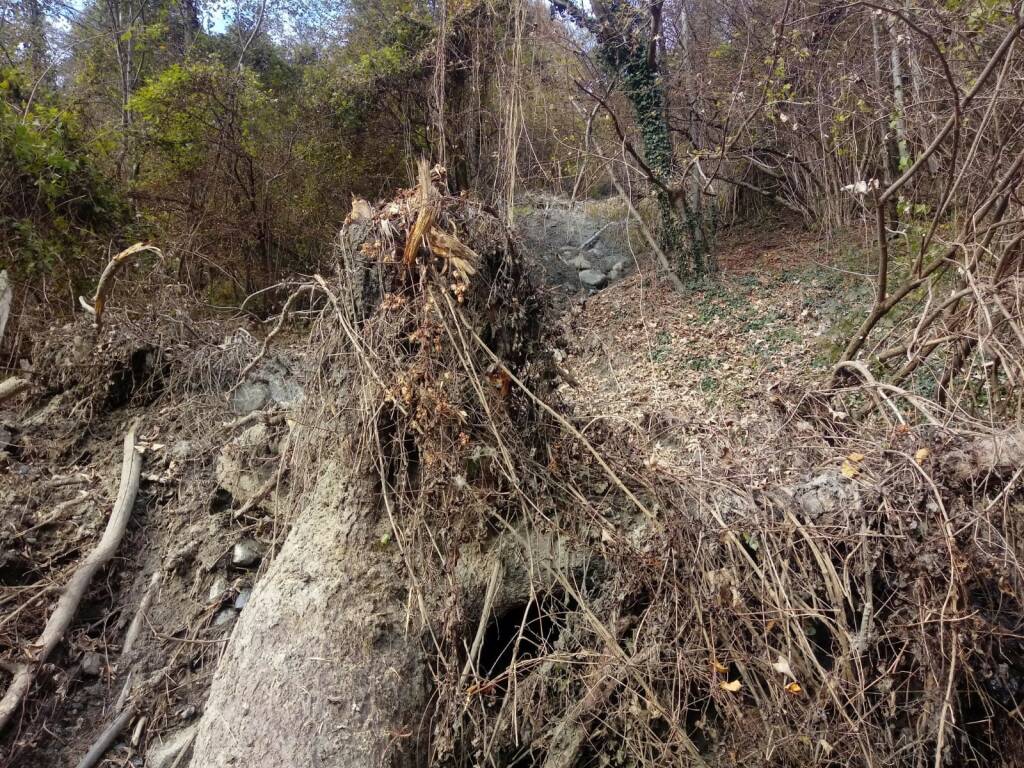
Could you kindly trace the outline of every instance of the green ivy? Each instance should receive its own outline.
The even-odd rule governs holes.
[[[647,39],[635,33],[616,36],[615,42],[602,44],[600,54],[604,65],[622,75],[623,91],[633,107],[643,146],[644,159],[661,183],[668,187],[672,180],[673,152],[665,115],[664,85],[656,69],[649,60]],[[661,244],[666,253],[675,255],[680,277],[700,278],[712,270],[711,252],[715,221],[714,211],[704,212],[699,205],[691,205],[682,197],[682,221],[673,201],[662,189],[657,195],[661,217]],[[631,18],[622,10],[622,23],[626,29],[630,28]]]

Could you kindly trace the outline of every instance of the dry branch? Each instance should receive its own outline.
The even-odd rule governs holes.
[[[316,288],[310,284],[303,284],[289,295],[274,327],[265,338],[258,353],[245,367],[240,373],[236,382],[227,392],[225,396],[227,400],[244,381],[246,377],[265,357],[271,342],[281,331],[286,321],[292,306],[302,293],[307,290],[312,294]]]
[[[145,250],[154,253],[162,259],[162,252],[154,246],[139,242],[115,255],[106,266],[101,275],[91,305],[83,297],[79,297],[80,304],[95,317],[95,327],[98,332],[101,328],[103,311],[116,274],[133,256]]]
[[[501,579],[502,571],[502,564],[500,560],[496,560],[493,566],[484,599],[476,632],[459,680],[459,687],[463,689],[468,678],[477,663],[485,635],[487,626],[492,616],[494,602]]]
[[[284,423],[285,419],[284,413],[272,409],[252,411],[229,422],[224,422],[222,426],[225,431],[232,431],[246,427],[258,422],[261,422],[269,426]]]
[[[137,706],[133,701],[121,713],[103,732],[75,768],[91,768],[101,759],[103,755],[135,715]]]
[[[1,403],[27,390],[30,385],[29,381],[18,377],[12,377],[0,382],[0,403]]]
[[[156,589],[160,582],[162,573],[158,570],[153,573],[139,606],[127,630],[120,657],[122,661],[128,658],[141,632],[142,625],[153,599]]]
[[[4,333],[8,319],[12,302],[13,295],[13,291],[8,278],[8,274],[6,270],[0,270],[0,343],[2,343]]]
[[[685,287],[681,280],[672,267],[667,256],[658,243],[650,228],[636,209],[629,196],[620,183],[610,163],[606,163],[606,168],[608,176],[621,199],[625,204],[629,213],[635,220],[642,234],[655,255],[661,268],[668,277],[675,290],[679,292],[685,292]]]
[[[137,419],[131,425],[124,439],[124,452],[119,491],[107,526],[98,544],[76,570],[66,586],[40,636],[31,648],[29,661],[18,665],[8,691],[0,702],[0,732],[24,700],[39,669],[62,640],[93,577],[114,555],[124,535],[138,488],[142,465],[142,456],[136,449],[136,439],[139,423]]]

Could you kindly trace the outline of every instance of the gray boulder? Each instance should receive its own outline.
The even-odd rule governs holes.
[[[232,565],[239,568],[248,568],[257,565],[263,557],[264,547],[259,542],[252,538],[244,538],[235,544],[232,551]]]
[[[578,277],[582,286],[590,290],[598,290],[604,287],[608,281],[607,275],[603,272],[593,269],[585,269],[579,273]]]
[[[246,382],[238,386],[232,394],[231,401],[232,410],[239,415],[244,415],[256,410],[262,409],[270,399],[270,388],[267,383],[260,381]]]
[[[224,446],[217,460],[215,472],[218,485],[227,491],[238,504],[243,504],[249,500],[265,482],[271,471],[269,467],[263,466],[260,459],[272,453],[270,429],[264,424],[259,423],[250,427]]]

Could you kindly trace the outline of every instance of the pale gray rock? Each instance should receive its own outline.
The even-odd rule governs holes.
[[[580,283],[586,288],[592,290],[598,290],[604,287],[608,281],[607,275],[605,273],[592,269],[580,271],[579,276]]]

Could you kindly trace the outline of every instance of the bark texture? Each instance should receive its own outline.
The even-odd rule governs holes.
[[[418,722],[428,690],[420,638],[406,631],[406,585],[401,559],[394,547],[381,544],[388,527],[381,520],[378,494],[367,472],[356,468],[330,464],[324,467],[314,493],[235,628],[217,671],[198,734],[191,764],[193,768],[248,766],[255,768],[332,768],[415,765]]]

